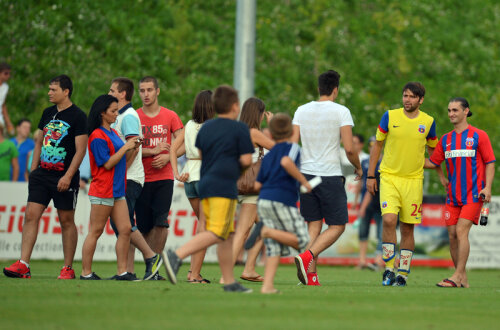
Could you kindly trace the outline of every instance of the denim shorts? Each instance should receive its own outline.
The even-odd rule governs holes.
[[[110,206],[110,207],[114,206],[115,201],[124,200],[125,198],[125,196],[113,198],[102,198],[94,196],[90,196],[89,194],[89,199],[91,204],[97,205],[101,205]]]
[[[185,182],[184,185],[185,193],[188,199],[189,198],[200,198],[199,193],[198,184],[199,186],[199,181],[193,181],[191,182]]]

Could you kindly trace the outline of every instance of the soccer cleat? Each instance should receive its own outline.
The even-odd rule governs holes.
[[[75,273],[71,266],[64,266],[61,270],[60,274],[58,277],[58,279],[75,279]]]
[[[168,249],[167,253],[163,252],[162,251],[162,256],[164,260],[164,264],[168,278],[172,284],[177,284],[177,281],[176,276],[180,267],[182,263],[182,260],[178,257],[174,251]]]
[[[399,275],[397,275],[395,280],[393,284],[393,286],[406,286],[406,280],[403,276]]]
[[[393,271],[389,270],[385,270],[385,271],[383,274],[383,278],[382,285],[385,286],[391,286],[394,284],[395,280],[395,274]]]
[[[251,289],[249,289],[243,286],[239,283],[238,282],[234,282],[234,283],[228,285],[224,285],[223,289],[224,289],[225,292],[234,292],[247,293],[251,293],[254,291]]]
[[[87,277],[86,277],[82,275],[80,275],[80,280],[101,280],[101,279],[98,275],[93,272],[92,271],[91,276]]]
[[[145,274],[143,280],[147,280],[151,279],[154,275],[158,273],[159,269],[162,265],[163,261],[162,257],[158,254],[157,254],[153,257],[145,260],[146,264],[146,269]]]
[[[28,267],[19,260],[18,260],[10,266],[3,269],[4,274],[8,277],[15,278],[31,278],[30,269],[29,267]]]
[[[307,285],[310,286],[321,286],[318,276],[316,272],[310,272],[312,273],[307,273]]]
[[[306,285],[308,284],[308,280],[307,271],[309,267],[313,260],[313,256],[309,250],[295,256],[295,262],[297,269],[297,276],[299,280],[300,280],[302,284]]]

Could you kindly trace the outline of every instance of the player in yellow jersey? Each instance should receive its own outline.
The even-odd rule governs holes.
[[[425,149],[427,145],[428,153],[432,153],[438,141],[436,136],[435,123],[433,118],[419,109],[424,100],[425,90],[423,85],[417,82],[410,82],[404,85],[402,99],[404,107],[385,112],[380,122],[376,135],[376,142],[371,151],[369,168],[367,174],[367,189],[373,195],[378,188],[375,178],[375,168],[385,141],[384,153],[380,167],[380,201],[383,220],[382,248],[386,269],[383,275],[383,285],[405,286],[415,245],[414,238],[414,225],[421,223],[421,207],[423,195],[423,167],[425,160]],[[400,262],[397,277],[394,270],[395,252],[395,246],[397,242],[396,229],[399,214],[401,236],[400,249]]]

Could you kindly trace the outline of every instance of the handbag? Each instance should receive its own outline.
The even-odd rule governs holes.
[[[261,166],[262,160],[264,153],[262,147],[259,147],[259,153],[258,160],[246,169],[241,175],[237,182],[238,194],[241,195],[257,195],[259,192],[255,190],[254,185],[259,171]]]

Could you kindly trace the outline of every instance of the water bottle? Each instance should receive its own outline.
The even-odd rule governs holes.
[[[489,209],[489,204],[488,202],[484,202],[481,210],[480,223],[478,223],[482,226],[486,226],[488,221]],[[482,194],[480,196],[484,201],[485,196]]]

